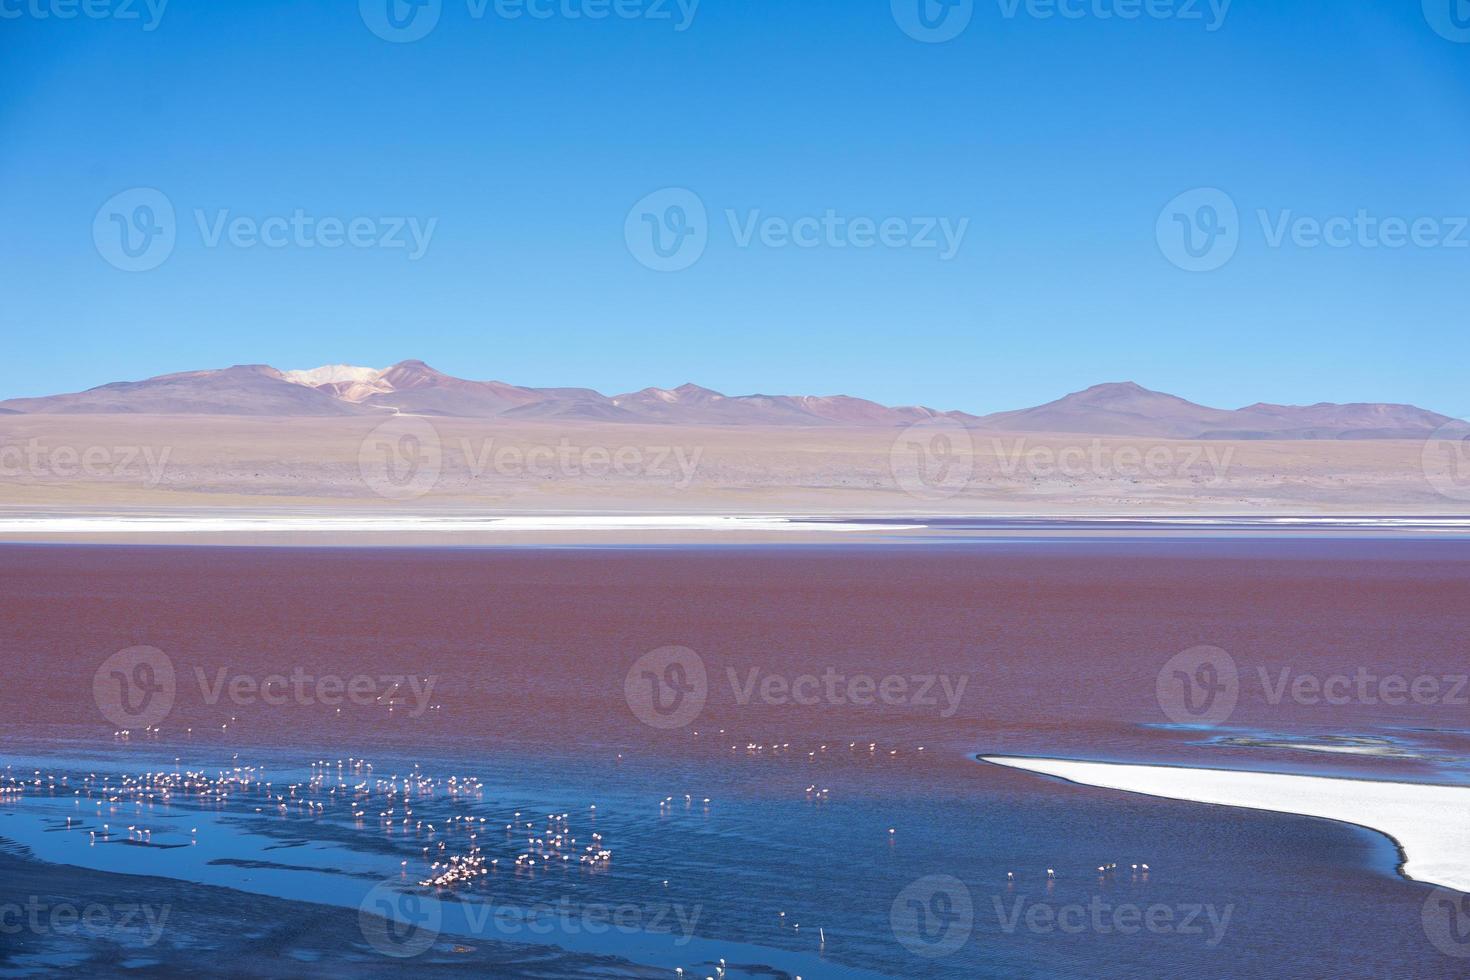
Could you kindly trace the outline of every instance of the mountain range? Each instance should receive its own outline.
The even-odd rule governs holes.
[[[1260,403],[1233,410],[1206,407],[1129,382],[1101,384],[1036,407],[981,416],[917,406],[892,407],[850,396],[727,395],[689,383],[672,389],[653,388],[609,397],[587,388],[531,388],[495,381],[472,381],[444,374],[417,360],[406,360],[383,370],[334,364],[306,371],[281,371],[265,365],[243,365],[222,369],[171,374],[133,382],[116,382],[75,393],[0,401],[0,414],[107,414],[292,416],[362,416],[404,414],[451,417],[568,420],[685,425],[895,427],[940,418],[978,429],[1170,438],[1265,439],[1367,439],[1422,438],[1452,419],[1411,405],[1374,403],[1291,406]]]

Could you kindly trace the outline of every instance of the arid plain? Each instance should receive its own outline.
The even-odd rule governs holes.
[[[439,444],[420,448],[439,473],[410,499],[388,499],[363,472],[372,465],[370,440],[382,419],[113,415],[17,415],[0,417],[0,503],[13,508],[330,508],[405,511],[470,508],[520,513],[591,512],[734,514],[965,514],[1108,515],[1131,514],[1452,514],[1470,507],[1438,491],[1425,471],[1426,443],[1420,440],[1191,440],[969,429],[947,431],[949,462],[924,460],[929,448],[905,445],[901,429],[683,426],[449,418],[426,419]]]

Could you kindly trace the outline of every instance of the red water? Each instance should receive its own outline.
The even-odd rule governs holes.
[[[165,652],[177,671],[177,698],[162,728],[215,729],[234,718],[230,739],[271,742],[328,733],[410,742],[447,740],[468,748],[505,742],[584,741],[681,752],[708,738],[738,743],[866,739],[899,744],[1126,758],[1159,753],[1227,762],[1234,748],[1195,748],[1199,732],[1148,727],[1170,724],[1155,693],[1159,670],[1177,652],[1203,643],[1225,650],[1238,662],[1243,684],[1229,728],[1280,733],[1356,734],[1397,728],[1465,731],[1470,708],[1450,703],[1448,685],[1439,703],[1271,704],[1259,675],[1355,673],[1445,676],[1466,671],[1465,628],[1470,601],[1470,550],[1447,542],[1311,542],[1014,544],[940,548],[605,550],[288,550],[14,546],[0,549],[0,634],[9,663],[0,698],[4,719],[28,732],[112,733],[93,697],[93,676],[107,656],[141,643]],[[670,644],[695,650],[708,671],[707,705],[689,725],[664,732],[640,724],[625,701],[625,679],[639,656]],[[394,710],[345,702],[341,712],[308,696],[277,707],[261,703],[250,685],[294,671],[305,677],[373,677],[381,694],[401,675],[433,679],[432,709],[419,714],[407,683]],[[831,672],[839,678],[899,676],[915,696],[930,677],[929,704],[836,704],[817,688],[817,704],[763,703],[760,684]],[[1372,767],[1373,760],[1277,751],[1294,768]],[[246,684],[244,697],[208,699],[221,678]],[[944,678],[966,686],[947,701]],[[757,684],[745,705],[739,697],[753,676]]]

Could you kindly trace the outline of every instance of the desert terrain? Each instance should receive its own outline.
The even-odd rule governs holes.
[[[1466,512],[1466,503],[1440,493],[1426,476],[1424,440],[1197,440],[944,428],[734,427],[460,418],[400,418],[403,431],[379,418],[128,415],[7,415],[0,418],[0,505],[14,509],[139,508],[333,509],[408,512],[464,508],[522,513],[953,514],[1115,515],[1120,514],[1450,514]],[[425,464],[401,490],[387,480],[387,466],[410,468],[415,457]],[[423,437],[400,451],[396,441],[406,435]]]

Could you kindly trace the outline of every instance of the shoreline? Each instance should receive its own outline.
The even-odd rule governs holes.
[[[1276,539],[1455,540],[1470,536],[1470,517],[1451,515],[1412,517],[1389,515],[1108,515],[1090,516],[989,514],[960,516],[894,512],[885,514],[740,511],[718,513],[684,512],[576,511],[544,512],[501,509],[447,509],[393,512],[342,507],[283,510],[266,508],[102,509],[0,507],[0,544],[174,544],[282,546],[576,546],[876,542],[939,543],[1088,540]]]
[[[1397,871],[1404,879],[1470,894],[1470,786],[1382,781],[1349,777],[1306,775],[1164,765],[1126,764],[1052,758],[976,755],[977,761],[1062,780],[1079,785],[1198,804],[1224,806],[1318,818],[1359,827],[1386,836],[1397,848],[1401,858]]]
[[[247,959],[253,966],[247,975],[291,975],[307,970],[324,977],[387,977],[401,975],[404,961],[377,952],[366,938],[357,909],[298,898],[286,898],[167,876],[107,871],[38,859],[25,844],[0,836],[0,904],[23,908],[45,895],[44,908],[69,907],[115,912],[119,923],[127,910],[139,910],[132,922],[88,933],[77,929],[20,929],[0,945],[0,975],[57,974],[108,976],[140,971],[152,975],[212,975],[222,960]],[[472,978],[553,966],[561,975],[582,980],[653,978],[669,972],[615,954],[593,955],[548,944],[514,944],[476,936],[467,943],[452,935],[442,935],[412,963],[437,975]]]

